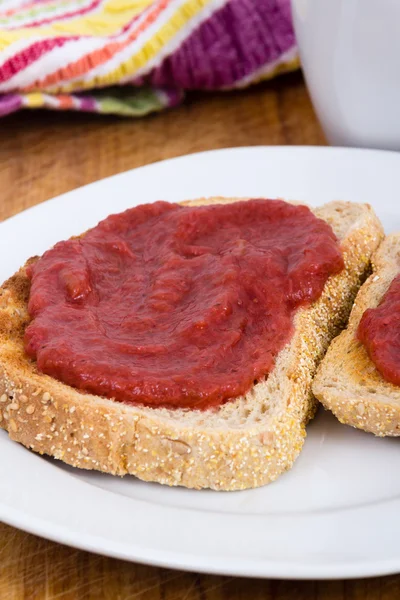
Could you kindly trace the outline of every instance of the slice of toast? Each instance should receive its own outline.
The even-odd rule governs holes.
[[[0,426],[8,431],[10,438],[41,454],[47,454],[74,466],[121,475],[132,474],[144,480],[189,487],[234,490],[256,487],[267,483],[292,466],[301,449],[305,436],[305,425],[315,410],[315,401],[310,390],[315,370],[331,340],[346,323],[354,298],[370,267],[370,258],[383,237],[381,224],[369,205],[334,202],[314,210],[315,215],[329,222],[341,243],[345,264],[345,270],[329,279],[319,300],[309,307],[298,311],[294,320],[295,331],[291,340],[278,355],[274,369],[268,377],[256,383],[246,395],[227,402],[217,409],[200,410],[153,408],[129,405],[81,392],[37,371],[35,363],[24,354],[23,335],[29,320],[27,309],[30,285],[24,267],[6,282],[0,292]],[[199,199],[191,204],[234,201],[239,199]]]
[[[332,343],[318,370],[313,385],[313,391],[315,395],[327,409],[331,410],[341,422],[373,433],[378,436],[400,436],[400,387],[388,382],[382,377],[369,357],[364,346],[355,336],[360,320],[366,309],[378,306],[394,278],[400,271],[400,234],[393,234],[386,238],[372,258],[373,272],[359,292],[352,310],[348,326]]]

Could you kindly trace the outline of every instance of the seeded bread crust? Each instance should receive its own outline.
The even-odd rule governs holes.
[[[369,358],[365,347],[356,338],[356,332],[362,316],[366,309],[378,306],[394,278],[400,271],[400,234],[394,234],[387,237],[372,258],[373,272],[359,292],[352,310],[348,326],[333,342],[319,368],[313,386],[313,392],[326,408],[332,411],[341,422],[373,433],[378,436],[400,436],[400,387],[385,381]]]
[[[74,466],[119,475],[132,474],[146,481],[154,481],[172,486],[179,485],[197,489],[236,490],[260,486],[272,481],[291,466],[301,450],[305,436],[305,425],[315,412],[315,401],[310,390],[315,370],[331,340],[346,323],[354,298],[370,267],[370,258],[383,237],[381,224],[369,205],[335,202],[314,210],[315,214],[330,223],[341,242],[346,269],[329,279],[319,300],[307,309],[300,309],[295,316],[295,332],[289,344],[279,353],[274,370],[267,378],[256,383],[246,395],[233,400],[214,410],[199,411],[131,406],[79,391],[38,372],[35,363],[24,354],[23,335],[29,320],[27,309],[30,283],[26,276],[26,265],[5,283],[0,292],[0,426],[8,431],[10,438],[41,454],[47,454]],[[240,199],[211,198],[194,201],[189,204],[233,202]]]

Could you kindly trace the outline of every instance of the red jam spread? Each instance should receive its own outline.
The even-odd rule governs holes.
[[[396,385],[400,385],[400,276],[397,276],[392,282],[388,290],[382,299],[378,307],[366,310],[362,317],[358,327],[357,334],[358,338],[364,345],[370,358],[384,379]]]
[[[272,370],[277,354],[290,339],[293,331],[293,317],[296,309],[318,299],[328,277],[343,268],[343,260],[337,239],[328,223],[315,217],[307,207],[276,200],[252,200],[226,204],[190,207],[162,202],[140,206],[107,218],[81,238],[58,243],[30,268],[31,287],[29,309],[32,320],[26,330],[25,347],[29,356],[36,359],[38,370],[76,388],[124,402],[156,406],[202,408],[218,405],[248,391],[255,380],[265,377]]]

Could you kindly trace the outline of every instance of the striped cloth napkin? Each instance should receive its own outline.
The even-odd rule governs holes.
[[[67,109],[132,116],[139,116],[181,103],[186,90],[222,90],[243,87],[299,66],[290,12],[290,0],[0,0],[0,116],[25,108]]]

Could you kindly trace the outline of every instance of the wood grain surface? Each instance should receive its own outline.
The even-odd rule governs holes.
[[[129,120],[91,115],[30,112],[15,114],[0,121],[0,220],[54,196],[104,177],[155,161],[192,152],[224,147],[266,144],[324,144],[324,138],[316,119],[300,74],[292,74],[242,92],[213,95],[192,95],[184,106],[140,120]],[[62,546],[0,524],[0,600],[133,600],[400,600],[400,577],[388,577],[362,581],[332,582],[289,582],[200,575],[138,565],[103,557]]]

